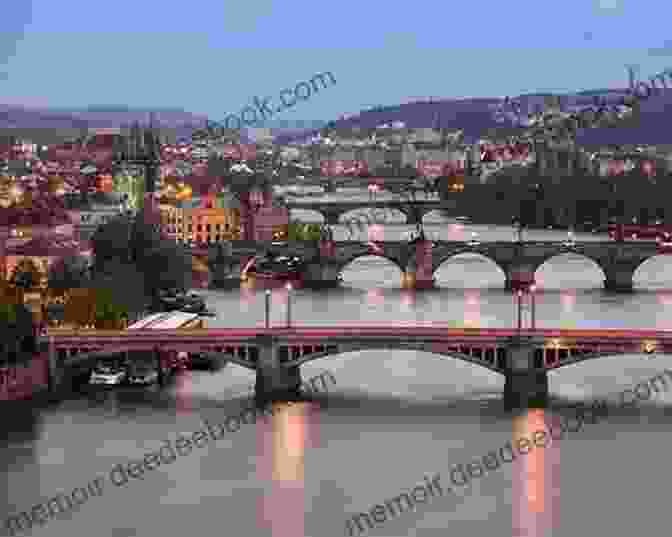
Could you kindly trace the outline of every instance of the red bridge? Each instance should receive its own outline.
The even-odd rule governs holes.
[[[557,329],[516,330],[509,328],[456,328],[434,325],[386,326],[303,327],[263,329],[259,328],[230,328],[212,329],[111,331],[89,330],[49,330],[48,336],[51,371],[60,377],[59,371],[91,367],[100,356],[131,351],[149,351],[158,356],[165,350],[223,354],[227,360],[257,372],[257,394],[276,397],[291,391],[301,384],[300,367],[303,363],[333,355],[372,349],[412,350],[438,354],[479,365],[506,376],[505,399],[519,406],[531,400],[545,399],[548,392],[547,371],[587,360],[626,354],[672,353],[672,331],[630,329],[601,329],[597,330]]]

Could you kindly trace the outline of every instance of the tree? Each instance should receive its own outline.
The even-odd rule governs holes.
[[[129,218],[123,217],[118,217],[99,227],[93,235],[91,240],[94,256],[94,272],[101,271],[105,264],[111,261],[127,261],[130,255],[129,248],[130,240],[132,232],[132,224]]]
[[[186,290],[190,285],[192,273],[192,266],[191,255],[182,246],[175,244],[168,243],[158,245],[146,253],[138,264],[138,268],[145,277],[145,284],[149,297],[154,301],[158,300],[160,290],[173,289]]]
[[[11,282],[18,288],[23,289],[24,292],[38,285],[41,279],[41,271],[35,262],[30,258],[23,258],[18,263],[14,269],[11,279]]]
[[[320,240],[321,234],[321,228],[320,224],[312,223],[305,223],[298,221],[291,221],[288,226],[288,241],[316,241]]]
[[[65,323],[77,326],[92,326],[102,329],[110,329],[121,328],[122,320],[136,317],[143,312],[146,302],[144,295],[143,282],[142,276],[130,264],[116,264],[112,273],[98,273],[89,286],[72,289],[65,304],[63,318]]]
[[[88,261],[83,256],[77,255],[63,257],[49,267],[48,278],[48,288],[57,295],[64,295],[69,289],[83,287],[89,282],[89,272]]]
[[[149,298],[145,283],[145,275],[132,263],[116,261],[107,264],[103,272],[98,273],[92,283],[93,288],[102,289],[110,292],[116,303],[120,305],[126,313],[129,319],[138,317],[144,312],[149,302]]]
[[[94,293],[95,298],[94,315],[94,326],[98,329],[114,329],[121,328],[124,319],[128,319],[129,315],[128,309],[125,305],[121,304],[117,297],[113,297],[113,292],[108,286],[95,288]]]
[[[137,264],[141,264],[148,252],[157,248],[162,245],[160,230],[158,222],[155,222],[153,217],[148,210],[143,209],[138,214],[132,223],[130,232],[129,241],[130,256],[131,260]]]
[[[14,362],[19,359],[22,355],[29,355],[36,351],[36,343],[34,321],[33,315],[30,311],[24,304],[5,302],[0,302],[0,361],[10,362]]]

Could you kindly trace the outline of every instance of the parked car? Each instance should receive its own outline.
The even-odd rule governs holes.
[[[210,356],[206,353],[200,352],[193,353],[189,353],[188,368],[201,370],[202,369],[213,371],[217,368],[217,361],[214,357]]]
[[[91,373],[89,383],[95,385],[119,385],[123,383],[127,380],[127,372],[125,368],[120,365],[114,364],[109,364],[101,363],[96,366]]]
[[[132,365],[129,369],[128,380],[129,383],[135,385],[149,385],[158,382],[159,375],[155,367],[149,364],[140,363]]]

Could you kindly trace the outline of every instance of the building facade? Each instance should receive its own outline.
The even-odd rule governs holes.
[[[178,201],[173,204],[160,204],[160,208],[162,230],[166,236],[181,243],[211,244],[226,240],[239,240],[241,235],[241,229],[240,208],[238,202],[231,197],[223,195],[217,196],[194,197],[188,200]]]

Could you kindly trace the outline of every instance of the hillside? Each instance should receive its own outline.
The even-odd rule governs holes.
[[[178,109],[169,109],[143,110],[113,105],[91,107],[80,109],[56,109],[30,108],[0,104],[0,135],[13,135],[26,137],[40,144],[58,143],[66,139],[82,136],[90,128],[108,128],[129,126],[136,121],[147,125],[151,111],[155,114],[155,120],[160,130],[170,138],[188,138],[193,129],[204,125],[206,117],[189,113]]]
[[[468,143],[483,137],[520,133],[524,130],[511,118],[496,118],[495,111],[502,98],[475,98],[469,99],[410,103],[364,111],[353,117],[332,122],[331,126],[337,129],[369,128],[396,121],[404,122],[409,128],[436,127],[464,130],[464,138]],[[663,144],[672,143],[672,135],[667,128],[672,119],[672,89],[667,89],[663,95],[651,98],[641,104],[641,117],[614,128],[586,129],[577,133],[577,143],[589,145],[624,144]],[[581,108],[592,104],[594,96],[605,97],[609,103],[616,103],[626,94],[626,90],[586,90],[573,94],[555,95],[561,99],[563,109]],[[545,100],[551,94],[528,94],[511,98],[520,104],[523,114],[541,110]],[[280,143],[302,140],[316,134],[318,129],[279,133],[275,139]]]

